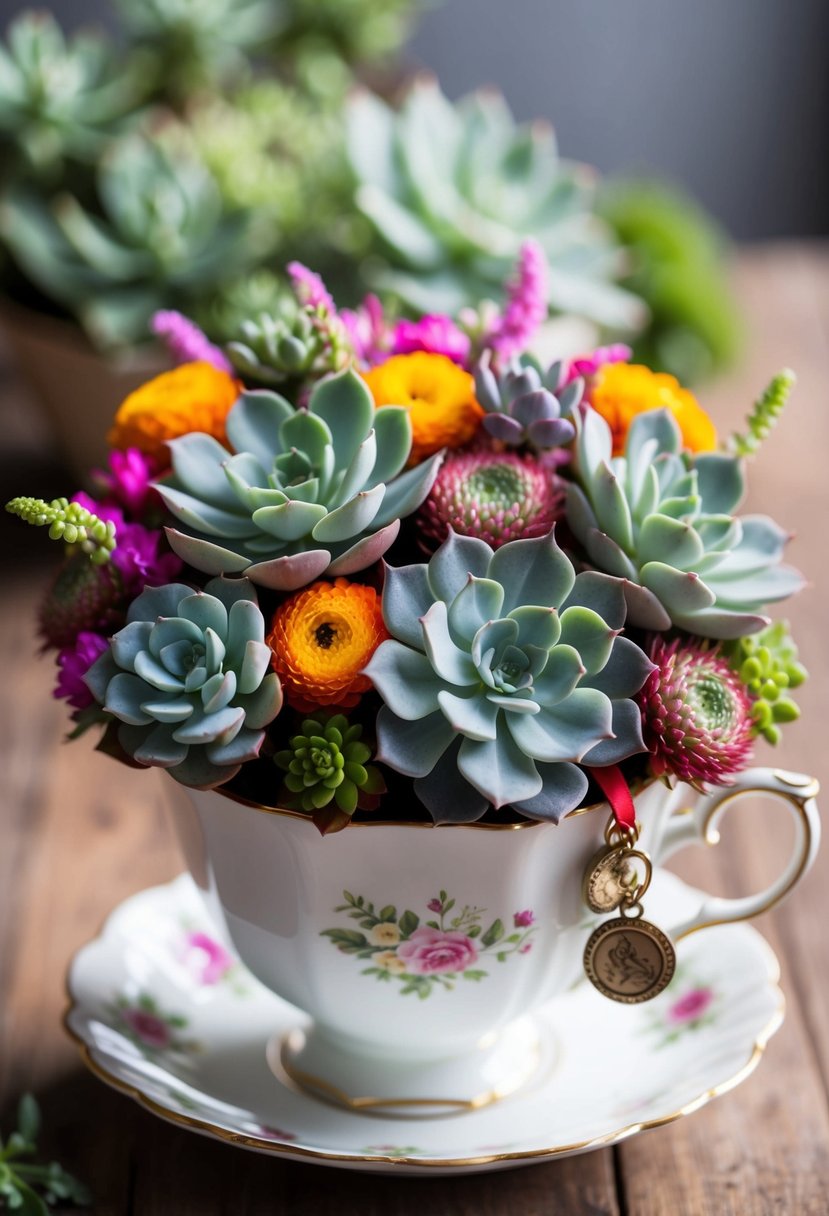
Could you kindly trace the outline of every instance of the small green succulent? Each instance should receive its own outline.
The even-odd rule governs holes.
[[[722,453],[682,454],[681,432],[669,411],[663,409],[640,413],[629,427],[624,455],[613,459],[611,427],[595,410],[574,414],[577,431],[573,464],[576,481],[567,485],[567,519],[570,527],[595,567],[625,580],[629,623],[662,632],[674,625],[691,633],[718,639],[738,638],[768,625],[763,608],[792,594],[804,585],[800,573],[779,563],[789,536],[768,517],[757,515],[737,517],[732,514],[744,495],[744,469],[739,459]]]
[[[130,605],[126,626],[115,634],[109,647],[86,673],[85,681],[99,704],[121,724],[117,730],[119,746],[140,765],[164,767],[178,782],[198,788],[211,788],[235,777],[244,762],[257,756],[264,738],[264,727],[278,714],[283,700],[279,678],[270,668],[271,651],[264,640],[265,624],[252,584],[245,579],[233,580],[213,579],[202,593],[180,583],[145,589]]]
[[[511,446],[528,444],[540,450],[550,449],[571,442],[576,432],[569,415],[582,399],[585,382],[579,378],[563,386],[564,370],[562,362],[556,362],[545,372],[532,356],[524,355],[497,375],[486,361],[482,361],[475,370],[476,398],[486,412],[482,427],[493,437]]]
[[[101,163],[97,182],[102,214],[88,210],[77,198],[64,193],[49,205],[23,185],[9,190],[0,204],[0,232],[17,264],[45,294],[64,305],[77,317],[95,343],[102,346],[147,339],[150,316],[158,309],[172,307],[186,313],[203,290],[213,291],[221,280],[238,274],[254,255],[246,238],[246,216],[225,213],[216,184],[203,165],[192,159],[175,157],[147,137],[132,135],[114,141]]]
[[[135,115],[152,82],[148,61],[141,55],[121,55],[102,36],[84,31],[67,38],[50,12],[22,12],[9,26],[5,46],[0,43],[0,176],[7,176],[16,168],[47,182],[54,181],[67,159],[92,164],[105,148],[108,140]]]
[[[389,548],[399,532],[400,520],[422,504],[436,476],[442,454],[402,473],[411,449],[411,422],[404,407],[376,407],[364,381],[350,369],[317,383],[305,409],[298,409],[271,391],[244,392],[227,416],[226,431],[234,456],[208,435],[192,433],[169,443],[173,473],[157,485],[165,504],[184,530],[167,529],[171,548],[194,567],[209,574],[244,574],[252,581],[277,590],[296,590],[327,572],[332,576],[351,574],[372,564]]]
[[[362,740],[363,727],[358,724],[350,724],[344,714],[337,714],[325,721],[311,719],[303,720],[300,733],[290,739],[288,748],[277,752],[274,757],[275,762],[285,773],[284,784],[291,795],[285,805],[313,813],[330,808],[332,803],[347,821],[363,801],[375,799],[386,790],[379,769],[367,763],[371,757],[371,750]]]
[[[275,310],[241,322],[238,333],[227,343],[227,353],[234,366],[246,380],[259,382],[265,385],[279,385],[342,370],[353,361],[353,351],[342,323],[326,309],[303,306],[293,296],[286,293]]]
[[[557,821],[583,799],[589,780],[580,766],[607,766],[644,749],[640,713],[632,698],[654,667],[639,646],[619,635],[626,616],[622,582],[592,571],[577,574],[550,532],[546,537],[508,542],[494,552],[485,542],[452,533],[427,564],[387,569],[383,597],[384,620],[392,637],[378,647],[365,671],[385,702],[377,717],[378,760],[415,780],[415,792],[437,822],[462,822],[479,819],[489,808],[509,805],[532,818]]]
[[[356,181],[356,206],[372,226],[386,256],[372,284],[399,297],[407,305],[424,313],[443,312],[453,316],[465,305],[500,294],[527,237],[537,239],[549,262],[549,302],[553,311],[583,315],[612,328],[633,329],[646,319],[640,300],[614,285],[623,265],[623,254],[594,212],[592,176],[579,166],[560,161],[552,129],[543,125],[517,126],[503,98],[490,90],[451,104],[433,81],[419,81],[411,90],[398,114],[370,93],[356,94],[347,111],[348,150]]]
[[[800,686],[809,675],[798,659],[798,649],[791,636],[788,621],[778,621],[753,636],[742,638],[724,645],[723,652],[747,689],[752,699],[752,715],[755,731],[773,745],[780,742],[782,724],[796,720],[800,715],[800,709],[789,693]]]
[[[219,88],[231,78],[243,75],[249,70],[248,55],[257,50],[276,34],[282,22],[281,5],[275,0],[117,0],[124,24],[134,40],[150,49],[158,64],[159,79],[169,97],[174,101],[198,89]]]
[[[102,565],[108,562],[116,545],[116,529],[113,521],[104,521],[78,503],[70,502],[65,498],[55,499],[49,502],[31,497],[16,497],[6,504],[6,511],[19,517],[32,526],[48,526],[50,538],[78,548],[95,565]]]

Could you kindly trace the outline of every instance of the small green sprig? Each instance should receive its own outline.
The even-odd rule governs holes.
[[[735,454],[742,457],[754,456],[775,425],[787,402],[796,381],[796,376],[791,370],[785,369],[774,376],[755,404],[751,413],[746,421],[746,434],[735,433],[732,437],[731,448]]]
[[[0,1137],[0,1207],[27,1216],[47,1216],[50,1206],[65,1200],[77,1205],[88,1205],[92,1200],[87,1188],[55,1162],[45,1165],[22,1162],[21,1158],[34,1155],[41,1122],[38,1105],[31,1094],[23,1094],[18,1107],[17,1131],[12,1132],[5,1144]]]
[[[791,636],[788,622],[779,620],[758,633],[724,644],[722,649],[752,698],[752,715],[754,732],[761,735],[774,746],[780,741],[782,724],[796,720],[800,715],[800,709],[789,693],[804,682],[808,674],[805,668],[798,660],[798,649]]]
[[[104,521],[78,503],[71,503],[65,498],[58,498],[51,501],[20,495],[6,504],[6,510],[34,526],[48,526],[50,539],[61,540],[70,545],[76,545],[87,554],[93,564],[102,565],[108,562],[116,544],[116,530],[113,521]]]

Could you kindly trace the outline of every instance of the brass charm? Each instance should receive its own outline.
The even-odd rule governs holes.
[[[623,1003],[634,1004],[650,1000],[663,991],[674,975],[676,963],[674,947],[667,936],[655,926],[642,918],[643,909],[640,901],[650,885],[652,868],[649,856],[636,848],[639,832],[638,823],[633,829],[620,829],[612,819],[605,830],[606,846],[593,856],[586,869],[583,882],[583,897],[590,910],[601,915],[621,909],[619,916],[598,926],[591,935],[585,948],[583,961],[587,977],[604,996]]]
[[[676,963],[675,951],[668,937],[654,925],[640,918],[623,915],[597,927],[588,941],[584,953],[584,965],[587,976],[597,989],[609,999],[628,1004],[640,1003],[654,998],[665,989],[674,975]]]

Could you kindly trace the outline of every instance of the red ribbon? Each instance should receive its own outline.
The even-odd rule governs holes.
[[[589,772],[600,787],[610,805],[617,826],[623,829],[634,829],[636,822],[635,807],[628,783],[617,765],[598,768],[590,768]]]

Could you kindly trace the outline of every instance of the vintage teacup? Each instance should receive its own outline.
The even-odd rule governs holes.
[[[479,1108],[530,1081],[544,1052],[533,1012],[584,977],[583,954],[589,935],[603,919],[586,908],[583,895],[584,868],[602,844],[610,812],[606,803],[572,813],[560,824],[430,826],[426,824],[364,822],[322,839],[308,817],[294,812],[249,805],[221,792],[197,792],[175,787],[174,816],[192,874],[242,961],[263,984],[304,1012],[292,1037],[271,1045],[270,1065],[280,1076],[349,1107],[413,1115]],[[733,786],[702,796],[683,784],[671,790],[659,781],[645,786],[634,800],[642,834],[637,845],[657,867],[686,843],[716,842],[718,821],[735,799],[753,793],[773,796],[794,817],[795,843],[782,873],[765,891],[740,899],[706,897],[693,917],[658,925],[676,941],[700,928],[746,919],[772,906],[789,892],[808,869],[818,847],[817,782],[799,775],[759,768],[744,773]]]

